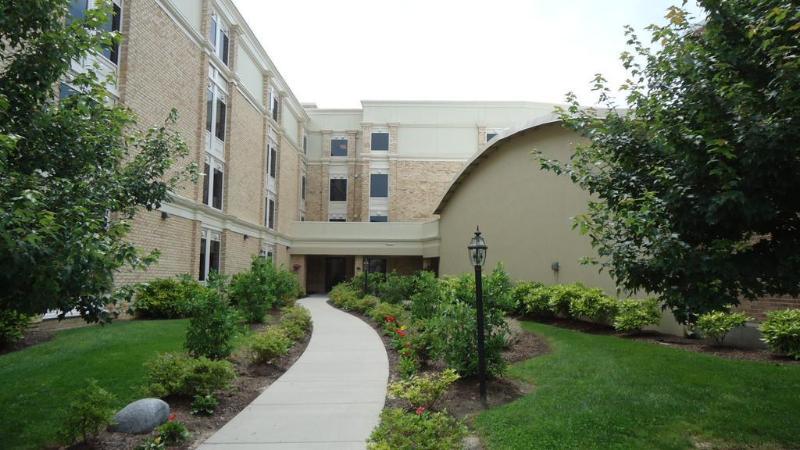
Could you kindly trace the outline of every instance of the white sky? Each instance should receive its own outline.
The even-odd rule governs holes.
[[[562,102],[567,91],[575,91],[583,103],[594,103],[596,99],[588,89],[595,73],[601,72],[617,87],[626,77],[617,56],[625,49],[624,24],[632,25],[643,35],[645,25],[663,22],[666,9],[681,0],[405,0],[388,2],[383,0],[233,0],[300,102],[313,102],[324,108],[359,108],[361,100],[514,100]]]

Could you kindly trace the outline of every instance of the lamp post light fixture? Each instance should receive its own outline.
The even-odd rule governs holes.
[[[468,247],[469,259],[475,270],[476,301],[477,319],[478,370],[480,399],[484,409],[487,405],[486,367],[485,344],[485,317],[483,301],[482,282],[482,267],[486,261],[487,247],[486,243],[478,227]]]

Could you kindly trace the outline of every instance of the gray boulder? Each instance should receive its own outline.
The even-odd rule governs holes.
[[[110,426],[110,431],[134,434],[150,433],[154,429],[167,421],[170,413],[170,408],[168,404],[162,400],[155,398],[148,398],[135,401],[127,405],[114,416],[114,425]]]

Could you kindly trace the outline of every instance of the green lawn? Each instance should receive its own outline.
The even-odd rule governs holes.
[[[535,385],[534,392],[510,404],[487,411],[477,418],[476,424],[490,449],[605,449],[687,449],[699,445],[705,448],[800,448],[800,366],[730,360],[616,337],[592,335],[535,323],[524,323],[525,329],[546,337],[552,346],[553,353],[516,364],[510,368],[510,375]]]
[[[139,392],[145,374],[143,363],[160,352],[182,349],[188,320],[159,321],[120,321],[104,327],[95,326],[58,332],[53,340],[16,352],[0,356],[0,448],[39,448],[53,442],[64,415],[64,410],[73,392],[83,386],[84,378],[96,378],[100,385],[116,395],[120,406],[140,397]]]

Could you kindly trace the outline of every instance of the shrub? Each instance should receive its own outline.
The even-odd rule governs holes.
[[[414,282],[415,289],[410,298],[411,302],[411,315],[416,319],[427,319],[434,316],[442,300],[440,283],[433,273],[426,271],[418,273]]]
[[[298,306],[283,308],[281,320],[281,325],[289,338],[295,341],[300,340],[307,333],[311,326],[311,317],[309,312],[305,308]]]
[[[157,428],[156,430],[162,443],[167,446],[176,446],[182,444],[187,441],[190,436],[190,434],[187,428],[182,422],[174,420],[170,420]]]
[[[491,273],[487,276],[483,277],[483,285],[484,297],[490,307],[496,308],[507,313],[513,312],[515,308],[515,304],[512,295],[513,284],[510,277],[504,269],[503,263],[498,263]]]
[[[381,302],[377,305],[368,313],[370,318],[380,324],[384,324],[387,317],[391,317],[400,322],[404,317],[406,313],[404,309],[400,306]]]
[[[458,374],[452,369],[448,369],[439,373],[416,376],[390,384],[388,388],[388,392],[391,398],[398,398],[408,401],[414,410],[420,407],[431,409],[436,402],[447,390],[452,384],[460,378]]]
[[[14,343],[22,339],[26,331],[30,325],[30,317],[26,315],[13,310],[4,309],[0,309],[0,348],[1,348]]]
[[[402,378],[409,378],[415,375],[418,371],[420,367],[420,362],[416,356],[410,348],[403,348],[400,352],[400,357],[398,363],[398,370]]]
[[[136,450],[166,450],[166,445],[162,441],[161,436],[156,436],[152,437],[149,437],[142,442],[141,444],[136,447]]]
[[[193,308],[197,301],[203,297],[207,288],[187,275],[183,275],[176,278],[159,279],[137,286],[134,301],[129,311],[138,318],[159,319],[170,319],[190,317],[193,313]]]
[[[364,297],[355,301],[352,305],[352,310],[363,314],[367,313],[375,307],[379,302],[381,300],[374,296],[370,295],[365,295]]]
[[[514,312],[521,314],[525,314],[525,299],[537,289],[543,287],[543,283],[532,281],[522,281],[513,286],[510,293]]]
[[[203,296],[196,306],[194,316],[191,320],[187,329],[185,346],[192,356],[203,356],[213,359],[220,359],[229,356],[233,349],[233,340],[238,330],[239,315],[226,302],[221,291],[212,289]]]
[[[398,304],[406,300],[410,300],[415,291],[416,276],[405,276],[392,272],[386,276],[386,279],[380,284],[378,289],[380,298],[387,303]]]
[[[733,313],[725,311],[715,311],[703,314],[698,319],[696,325],[702,331],[706,337],[713,339],[715,343],[719,345],[723,343],[725,336],[732,330],[737,327],[745,325],[748,320],[754,320],[749,318],[743,313]]]
[[[570,317],[570,307],[573,302],[581,298],[586,290],[586,288],[577,283],[575,284],[569,284],[553,285],[548,287],[549,303],[550,310],[554,313],[566,317]]]
[[[368,448],[374,450],[461,450],[462,442],[467,434],[467,428],[463,423],[445,413],[422,411],[418,413],[408,413],[398,408],[387,408],[381,414],[381,422],[373,431],[368,441]]]
[[[80,438],[84,443],[97,436],[102,429],[111,424],[115,413],[115,397],[110,393],[98,385],[96,380],[87,380],[87,386],[76,393],[75,398],[69,405],[66,411],[66,419],[60,432],[60,437],[63,443],[69,445],[74,443]]]
[[[618,306],[617,313],[613,322],[613,325],[616,330],[625,333],[630,333],[639,331],[645,326],[658,324],[661,318],[658,303],[655,299],[641,300],[627,299],[618,302]]]
[[[551,309],[550,296],[551,291],[549,287],[541,285],[532,288],[527,296],[523,297],[522,302],[522,310],[523,314],[540,318],[548,318],[554,315],[554,311]]]
[[[250,270],[234,275],[229,286],[229,297],[231,304],[237,307],[243,314],[248,323],[263,323],[266,313],[278,300],[275,292],[270,284],[275,272],[271,261],[258,257],[254,257],[251,263]]]
[[[194,396],[191,406],[191,414],[197,416],[212,416],[218,404],[218,399],[212,394],[201,394]]]
[[[175,395],[189,397],[210,394],[228,387],[235,378],[235,372],[232,364],[226,360],[214,361],[203,357],[199,358],[192,358],[183,353],[164,353],[145,364],[147,371],[147,390],[149,394],[159,397],[164,397]]]
[[[455,369],[461,376],[469,376],[477,373],[477,334],[476,311],[472,306],[461,302],[454,302],[444,305],[440,313],[430,321],[433,340],[433,352],[434,356],[443,360],[449,367]],[[502,351],[505,344],[508,329],[503,317],[498,311],[486,309],[486,360],[488,373],[494,376],[501,375],[505,369],[505,362],[502,357]]]
[[[332,304],[338,308],[346,310],[351,310],[359,298],[357,292],[347,283],[340,283],[330,291],[329,296]]]
[[[248,346],[253,362],[258,363],[269,363],[275,359],[280,357],[286,355],[293,344],[292,340],[287,336],[286,332],[283,328],[275,326],[269,326],[266,330],[251,337]]]
[[[275,294],[279,304],[280,305],[285,307],[301,296],[302,290],[297,277],[293,272],[281,268],[274,271],[274,278],[271,284],[271,288]]]
[[[767,314],[767,319],[763,322],[759,328],[763,336],[763,340],[769,347],[775,353],[787,355],[796,359],[800,359],[800,309],[787,310],[781,311],[774,311]]]
[[[368,274],[367,292],[364,292],[364,273],[362,272],[355,276],[347,283],[359,298],[365,295],[377,295],[379,292],[385,280],[386,275],[381,272],[372,272]]]
[[[618,301],[615,299],[605,295],[600,289],[584,289],[582,295],[576,299],[572,300],[569,307],[570,315],[575,318],[582,318],[593,322],[602,323],[607,323],[613,319],[617,311]]]

